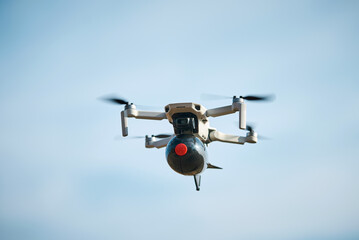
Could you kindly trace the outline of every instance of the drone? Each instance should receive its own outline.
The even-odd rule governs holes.
[[[152,120],[160,120],[167,119],[173,126],[174,134],[145,135],[145,148],[162,148],[166,147],[166,158],[169,165],[174,171],[180,174],[194,177],[195,186],[197,191],[200,191],[201,175],[207,168],[211,169],[223,169],[208,162],[207,153],[207,148],[209,143],[216,141],[235,144],[242,144],[249,143],[253,144],[257,143],[258,136],[251,126],[246,124],[246,105],[245,101],[264,101],[272,99],[272,96],[233,96],[231,105],[210,109],[206,109],[203,105],[191,102],[181,103],[174,103],[166,105],[163,112],[143,111],[137,110],[135,104],[131,103],[125,99],[112,97],[103,99],[116,104],[124,105],[124,109],[121,113],[122,137],[128,137],[128,118]],[[247,136],[240,136],[223,133],[209,126],[209,117],[218,117],[239,112],[239,129],[248,130]]]

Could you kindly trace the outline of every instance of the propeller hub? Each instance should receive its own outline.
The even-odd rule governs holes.
[[[259,135],[255,132],[253,131],[249,131],[251,132],[248,132],[246,136],[249,137],[256,137]]]
[[[238,96],[233,96],[233,103],[238,102],[240,102],[240,98],[236,97]]]
[[[128,104],[125,105],[125,110],[130,109],[136,109],[136,106],[132,103]]]

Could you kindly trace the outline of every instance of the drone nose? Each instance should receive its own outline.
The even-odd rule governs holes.
[[[177,155],[182,156],[186,154],[187,152],[187,146],[185,144],[181,143],[180,143],[175,147],[175,151]]]

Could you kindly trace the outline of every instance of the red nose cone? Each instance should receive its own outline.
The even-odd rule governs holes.
[[[175,151],[177,155],[182,156],[186,154],[187,152],[187,146],[185,144],[181,143],[179,144],[175,147]]]

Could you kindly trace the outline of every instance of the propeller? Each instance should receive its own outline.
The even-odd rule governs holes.
[[[127,105],[132,104],[127,100],[123,98],[112,96],[114,95],[110,95],[110,96],[100,98],[101,100],[115,104],[122,105]],[[137,104],[134,104],[138,107],[142,109],[146,109],[151,110],[155,109],[158,110],[162,108],[158,106],[141,105]]]
[[[128,105],[130,103],[127,100],[119,98],[111,97],[107,97],[109,98],[103,98],[103,100],[116,104],[124,105]]]
[[[254,132],[254,130],[253,125],[248,125],[247,123],[246,127],[246,131],[247,130],[252,133]],[[263,140],[270,140],[270,138],[259,135],[257,135],[257,138]]]
[[[246,130],[248,130],[250,132],[254,132],[253,127],[252,126],[247,124],[246,126]]]
[[[203,100],[219,100],[228,99],[232,99],[232,97],[222,95],[212,94],[208,94],[204,93],[200,95],[200,98]]]
[[[159,135],[154,135],[154,137],[159,138],[167,138],[172,136],[174,134],[157,134]]]
[[[241,96],[239,97],[245,99],[243,100],[252,101],[270,101],[274,99],[274,95],[267,95],[257,96],[249,95],[247,96]]]
[[[101,100],[109,102],[115,104],[124,105],[128,105],[129,103],[130,102],[123,98],[115,97],[114,95],[110,95],[108,96],[107,96],[100,98]]]
[[[126,137],[116,136],[115,138],[116,140],[127,139],[142,139],[146,137],[144,136],[129,136],[125,138]],[[158,138],[167,138],[172,136],[174,134],[159,134],[157,135],[152,135],[149,137],[153,137],[151,136]]]
[[[274,95],[273,94],[271,95],[255,95],[241,96],[239,97],[245,100],[252,101],[270,101],[274,99]],[[226,96],[222,95],[210,94],[201,94],[201,99],[206,100],[215,100],[228,99],[232,99],[233,97]]]

